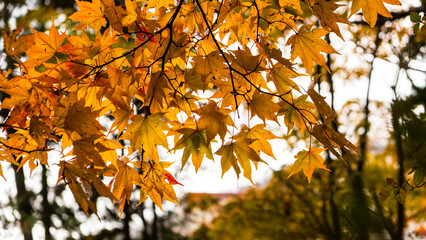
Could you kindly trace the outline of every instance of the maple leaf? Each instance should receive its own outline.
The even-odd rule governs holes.
[[[10,153],[3,150],[3,149],[1,150],[0,151],[0,161],[5,161],[14,164],[15,166],[19,166],[19,163],[15,160],[15,156],[14,156]],[[0,163],[0,176],[2,176],[6,182],[6,179],[3,173],[2,167]],[[3,142],[3,140],[0,141]],[[4,147],[4,145],[1,146]]]
[[[253,117],[255,113],[259,118],[265,122],[265,119],[277,121],[276,116],[276,114],[280,108],[278,104],[272,101],[272,95],[262,94],[257,90],[253,94],[252,98],[248,104],[250,111],[254,114],[250,117]]]
[[[33,33],[34,35],[34,45],[32,45],[30,49],[26,52],[29,58],[25,63],[26,68],[37,66],[45,62],[51,58],[59,51],[64,40],[66,36],[65,33],[59,34],[57,29],[54,24],[53,17],[52,19],[52,25],[49,32],[49,36],[45,33],[41,32],[37,32]]]
[[[147,162],[143,162],[141,166],[142,173],[141,177],[144,184],[141,189],[141,192],[148,195],[161,210],[162,208],[162,200],[163,198],[176,204],[178,204],[178,200],[172,185],[176,184],[180,184],[165,168],[169,167],[173,163],[164,161],[157,163]],[[169,182],[164,181],[167,179]],[[139,164],[135,165],[139,167]]]
[[[93,111],[91,107],[86,107],[84,101],[80,101],[74,102],[69,98],[70,101],[66,103],[66,107],[62,108],[58,108],[55,112],[54,123],[55,126],[62,128],[68,131],[68,135],[70,135],[74,132],[78,134],[82,139],[88,138],[92,136],[98,136],[103,134],[99,131],[103,129],[99,122],[95,119],[99,116],[99,111]]]
[[[200,129],[206,129],[207,142],[210,143],[215,136],[218,134],[223,141],[226,134],[227,129],[227,125],[233,126],[234,124],[229,114],[232,111],[228,109],[222,109],[218,107],[215,101],[210,100],[208,104],[199,109],[195,110],[194,112],[201,116],[198,122]]]
[[[328,32],[321,28],[317,28],[311,31],[312,25],[303,25],[296,34],[291,36],[287,41],[286,45],[291,45],[292,48],[291,53],[291,57],[292,61],[297,57],[299,57],[304,65],[310,76],[312,76],[312,71],[313,61],[320,65],[324,66],[328,71],[330,71],[326,65],[326,61],[324,57],[320,52],[327,53],[325,54],[337,53],[337,51],[330,45],[324,41],[321,37],[325,36]]]
[[[279,138],[271,132],[269,130],[265,129],[266,125],[267,124],[259,124],[252,127],[250,128],[245,125],[242,126],[240,131],[236,136],[235,134],[234,139],[239,140],[249,139],[253,141],[250,145],[250,147],[254,150],[258,152],[261,151],[275,159],[271,146],[267,140]]]
[[[166,137],[164,131],[168,129],[168,127],[162,119],[163,115],[164,114],[158,113],[145,117],[138,115],[134,115],[131,119],[132,123],[128,125],[127,130],[121,137],[121,139],[131,140],[131,145],[133,149],[139,149],[141,153],[143,153],[144,160],[150,159],[155,161],[159,161],[158,151],[157,153],[156,145],[161,145],[167,149],[168,149],[168,145]]]
[[[8,89],[0,88],[0,90],[10,95],[10,97],[5,99],[6,100],[2,101],[1,106],[3,108],[9,109],[13,109],[14,107],[18,110],[23,110],[18,108],[21,105],[25,105],[30,97],[30,93],[27,89],[23,88],[17,88],[19,87],[15,88],[10,88]],[[23,111],[19,111],[19,115],[20,115],[24,112]]]
[[[115,2],[114,0],[101,0],[104,5],[104,10],[103,12],[109,23],[112,27],[115,30],[121,32],[123,31],[123,26],[121,22],[124,17],[127,13],[124,9],[120,7],[116,7]]]
[[[102,144],[93,142],[99,137],[97,136],[93,136],[85,139],[80,139],[73,142],[73,152],[76,156],[78,164],[82,167],[86,167],[90,165],[97,167],[104,168],[106,167],[106,161],[102,159],[100,153],[107,150]]]
[[[328,104],[325,100],[325,97],[321,96],[319,93],[314,90],[314,88],[316,81],[312,81],[309,87],[307,92],[310,97],[314,103],[316,107],[320,113],[324,121],[325,125],[327,125],[332,121],[336,119],[336,115],[335,113]]]
[[[123,156],[121,161],[117,161],[118,171],[116,175],[112,181],[111,181],[110,185],[113,184],[112,193],[116,199],[118,199],[120,202],[118,207],[121,218],[121,216],[124,209],[125,202],[129,200],[132,194],[134,184],[143,185],[142,179],[137,171],[129,164],[130,161],[127,156]]]
[[[12,31],[8,34],[5,30],[2,30],[2,32],[4,43],[4,48],[6,52],[9,56],[20,56],[20,54],[28,50],[33,44],[34,40],[34,36],[33,34],[20,36],[21,37],[17,37],[22,31],[25,21],[23,21],[18,27],[17,29]]]
[[[122,18],[121,21],[123,25],[124,26],[128,26],[132,24],[136,21],[137,17],[136,9],[137,5],[138,4],[134,1],[130,0],[125,0],[125,4],[127,13],[127,15]]]
[[[294,90],[300,91],[300,89],[298,85],[292,80],[291,79],[302,75],[300,74],[299,74],[293,70],[287,67],[286,67],[279,63],[278,63],[273,66],[273,67],[269,73],[269,79],[273,79],[272,80],[277,90],[280,95],[287,94],[291,92],[291,89],[296,89]]]
[[[377,19],[377,14],[379,14],[383,16],[388,18],[392,18],[391,14],[386,7],[385,8],[384,2],[389,4],[396,5],[401,5],[401,2],[398,0],[353,0],[351,8],[351,12],[349,16],[350,17],[361,9],[362,9],[363,15],[365,19],[370,26],[370,27],[374,27],[376,23]]]
[[[291,100],[290,104],[283,101],[278,104],[282,107],[281,108],[277,115],[284,115],[284,122],[288,129],[289,133],[295,124],[303,134],[307,124],[311,123],[315,123],[317,121],[312,111],[315,109],[315,105],[307,100],[308,95],[303,95],[295,99]]]
[[[317,0],[313,3],[312,10],[313,14],[319,19],[322,27],[327,30],[335,32],[342,40],[344,40],[342,34],[341,36],[340,30],[337,24],[337,22],[346,23],[344,24],[349,24],[349,23],[346,19],[341,16],[333,12],[339,7],[344,5],[342,5],[336,4],[336,3],[332,1],[321,0]]]
[[[341,155],[335,148],[341,149],[348,153],[354,152],[356,154],[360,154],[357,147],[348,140],[342,135],[326,125],[322,124],[321,125],[317,125],[313,127],[311,134],[319,141],[334,155],[340,159],[344,161],[343,157]],[[352,156],[350,153],[349,155],[351,158]]]
[[[296,160],[295,162],[291,167],[291,171],[289,176],[287,177],[289,178],[303,169],[304,176],[305,175],[308,179],[309,184],[315,168],[319,168],[330,171],[324,164],[324,160],[319,154],[325,150],[326,149],[320,148],[312,148],[308,151],[304,150],[299,152],[295,155]]]
[[[30,171],[30,175],[32,172],[38,165],[37,161],[39,161],[43,164],[47,165],[47,152],[45,151],[34,151],[22,158],[22,159],[18,168],[18,170],[28,162],[29,162]]]
[[[300,5],[300,0],[279,0],[279,3],[280,7],[284,8],[291,7],[298,11],[298,12],[303,13],[303,12]]]
[[[112,132],[116,129],[121,133],[124,129],[129,119],[133,116],[133,113],[130,108],[129,110],[126,106],[126,109],[118,109],[110,114],[110,115],[114,117],[115,119],[111,127],[111,132]]]
[[[103,13],[104,9],[104,5],[98,0],[93,0],[92,2],[80,1],[76,0],[77,5],[80,10],[72,14],[69,18],[75,21],[79,21],[79,24],[74,28],[77,30],[85,30],[87,26],[92,27],[95,31],[99,31],[101,27],[106,26],[107,22],[105,18]]]
[[[183,128],[177,131],[182,134],[182,136],[175,145],[175,147],[171,150],[176,150],[184,148],[182,158],[182,162],[181,171],[186,164],[191,154],[192,156],[192,162],[195,168],[196,173],[201,165],[204,155],[208,158],[213,160],[213,157],[211,147],[207,140],[206,133],[205,129],[198,131],[195,129]]]
[[[243,140],[235,141],[231,143],[223,145],[217,150],[215,154],[223,156],[221,157],[222,177],[232,166],[238,177],[241,172],[241,167],[244,172],[244,176],[253,184],[254,184],[251,178],[252,171],[251,164],[252,161],[256,167],[259,162],[265,163],[253,149],[249,146],[253,140],[245,139]]]
[[[249,48],[248,47],[244,47],[243,51],[239,49],[234,51],[231,51],[232,55],[228,55],[232,60],[232,62],[238,64],[235,66],[238,71],[243,72],[249,73],[262,71],[265,70],[264,65],[262,60],[263,60],[261,55],[259,55],[253,56]]]
[[[44,147],[46,142],[45,143],[46,139],[53,139],[57,141],[59,140],[59,138],[51,133],[51,131],[48,125],[42,121],[42,118],[38,117],[32,117],[30,121],[30,128],[29,133],[32,138],[37,142],[40,147]]]
[[[83,179],[87,178],[85,173],[87,169],[82,169],[78,167],[74,160],[68,162],[64,161],[60,161],[59,165],[60,169],[58,173],[58,180],[57,185],[61,180],[65,181],[67,185],[70,189],[74,197],[79,205],[88,216],[89,214],[89,209],[96,214],[97,214],[96,206],[93,201],[90,201],[88,193],[83,190],[82,183],[77,178]],[[88,182],[84,180],[83,184],[85,188],[89,190],[90,186]]]
[[[95,143],[101,151],[99,153],[106,164],[108,160],[114,167],[118,168],[117,161],[117,156],[118,158],[117,151],[118,149],[122,149],[124,148],[118,141],[111,139],[99,139],[101,140],[96,140]],[[104,147],[101,147],[97,144],[100,144]]]

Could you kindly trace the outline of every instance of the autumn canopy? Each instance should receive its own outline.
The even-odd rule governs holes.
[[[181,164],[182,168],[191,160],[196,172],[204,159],[220,158],[223,174],[231,168],[251,181],[252,168],[263,162],[262,154],[275,158],[269,140],[280,138],[264,127],[270,122],[275,122],[288,133],[293,131],[307,137],[309,149],[299,149],[290,176],[302,170],[309,182],[315,168],[327,169],[320,154],[326,148],[339,159],[345,152],[349,161],[358,153],[356,147],[331,127],[335,114],[316,90],[314,62],[328,70],[324,54],[337,54],[336,50],[323,39],[329,33],[344,39],[338,26],[349,24],[345,10],[352,16],[360,11],[368,24],[374,28],[378,14],[391,17],[383,2],[400,6],[399,0],[354,0],[349,6],[325,0],[234,0],[214,1],[195,0],[181,1],[157,0],[139,1],[125,0],[125,5],[116,5],[114,0],[76,1],[79,10],[69,17],[77,24],[70,34],[56,30],[54,18],[49,33],[33,31],[29,36],[20,34],[21,28],[3,34],[6,53],[18,62],[16,71],[0,72],[0,90],[10,95],[1,104],[1,108],[10,110],[9,116],[1,126],[9,132],[6,138],[0,139],[1,159],[21,167],[28,163],[31,171],[41,164],[59,164],[58,182],[66,182],[83,211],[96,213],[96,207],[90,199],[90,188],[99,194],[118,202],[121,211],[136,185],[140,187],[140,203],[149,197],[161,208],[162,199],[178,203],[173,186],[180,183],[165,169],[172,164],[161,160],[158,152],[160,148],[170,153],[182,150]],[[59,143],[62,159],[48,159],[48,152],[53,150],[52,142]],[[313,79],[309,86],[298,85],[298,79],[302,76]],[[288,39],[285,46],[276,45],[280,38]],[[304,19],[306,12],[312,13],[309,21]],[[112,124],[105,124],[105,119],[112,119]],[[124,154],[116,155],[121,148]],[[288,50],[288,59],[283,55]],[[102,179],[111,179],[109,184]]]

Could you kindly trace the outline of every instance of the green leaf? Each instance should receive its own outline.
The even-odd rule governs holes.
[[[415,12],[411,12],[410,15],[410,20],[413,22],[419,22],[421,21],[421,17],[420,17],[419,13]]]
[[[420,23],[416,23],[413,28],[414,35],[415,34],[416,34],[419,29],[419,27]]]
[[[418,169],[417,169],[414,174],[414,182],[416,186],[420,185],[423,181],[424,177],[424,172],[422,168]]]

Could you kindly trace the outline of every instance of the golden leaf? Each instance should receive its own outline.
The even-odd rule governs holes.
[[[310,183],[312,175],[315,169],[315,168],[319,168],[330,171],[324,164],[324,160],[319,154],[325,150],[326,149],[318,148],[312,148],[308,151],[304,150],[299,152],[295,156],[296,160],[295,162],[291,167],[291,171],[289,176],[287,177],[289,178],[303,169],[303,171],[304,175],[308,178],[308,182]]]

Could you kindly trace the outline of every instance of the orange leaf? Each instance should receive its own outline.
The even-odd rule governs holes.
[[[401,4],[399,0],[353,0],[351,8],[351,12],[349,16],[350,17],[361,9],[362,9],[364,17],[367,22],[370,26],[370,27],[374,27],[376,23],[377,19],[377,14],[379,14],[383,16],[388,18],[392,18],[391,14],[387,9],[384,4],[384,2],[390,4],[394,5],[398,5],[400,6]]]
[[[53,17],[52,20],[52,25],[49,32],[49,35],[43,32],[34,32],[34,45],[26,52],[29,58],[31,58],[24,62],[27,67],[32,67],[40,65],[54,56],[56,52],[60,49],[63,42],[66,36],[65,33],[59,34],[54,24]]]
[[[81,22],[74,28],[77,30],[85,30],[87,26],[92,27],[95,31],[99,31],[102,26],[106,26],[107,22],[105,18],[103,13],[104,9],[104,5],[98,0],[93,0],[93,2],[81,1],[76,0],[77,5],[79,9],[76,13],[72,14],[69,18],[75,21]]]

